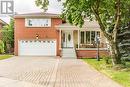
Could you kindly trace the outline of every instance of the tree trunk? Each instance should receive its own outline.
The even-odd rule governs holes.
[[[118,43],[116,42],[111,41],[110,43],[111,49],[111,53],[112,61],[113,65],[121,64],[121,57],[118,45]]]

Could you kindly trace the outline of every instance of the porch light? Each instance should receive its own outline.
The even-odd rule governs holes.
[[[36,38],[38,41],[39,37],[39,34],[36,34]]]

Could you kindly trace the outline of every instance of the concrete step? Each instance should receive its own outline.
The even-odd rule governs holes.
[[[78,58],[75,56],[62,56],[62,58]]]
[[[66,54],[74,54],[75,52],[74,51],[68,52],[70,51],[64,51],[61,53]]]
[[[77,57],[61,57],[64,59],[77,59]]]
[[[66,48],[62,50],[62,57],[65,58],[77,58],[76,54],[75,49],[71,48]]]

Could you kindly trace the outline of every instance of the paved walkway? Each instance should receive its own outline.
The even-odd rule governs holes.
[[[0,87],[121,87],[120,85],[110,79],[93,69],[88,66],[90,65],[88,65],[81,60],[75,59],[62,59],[39,57],[14,57],[12,58],[0,61]]]

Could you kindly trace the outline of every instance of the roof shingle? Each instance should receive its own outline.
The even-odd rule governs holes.
[[[57,18],[61,15],[59,14],[49,13],[39,12],[37,13],[33,13],[21,14],[17,14],[13,17],[18,18],[31,17],[51,17],[54,18],[52,17]]]

